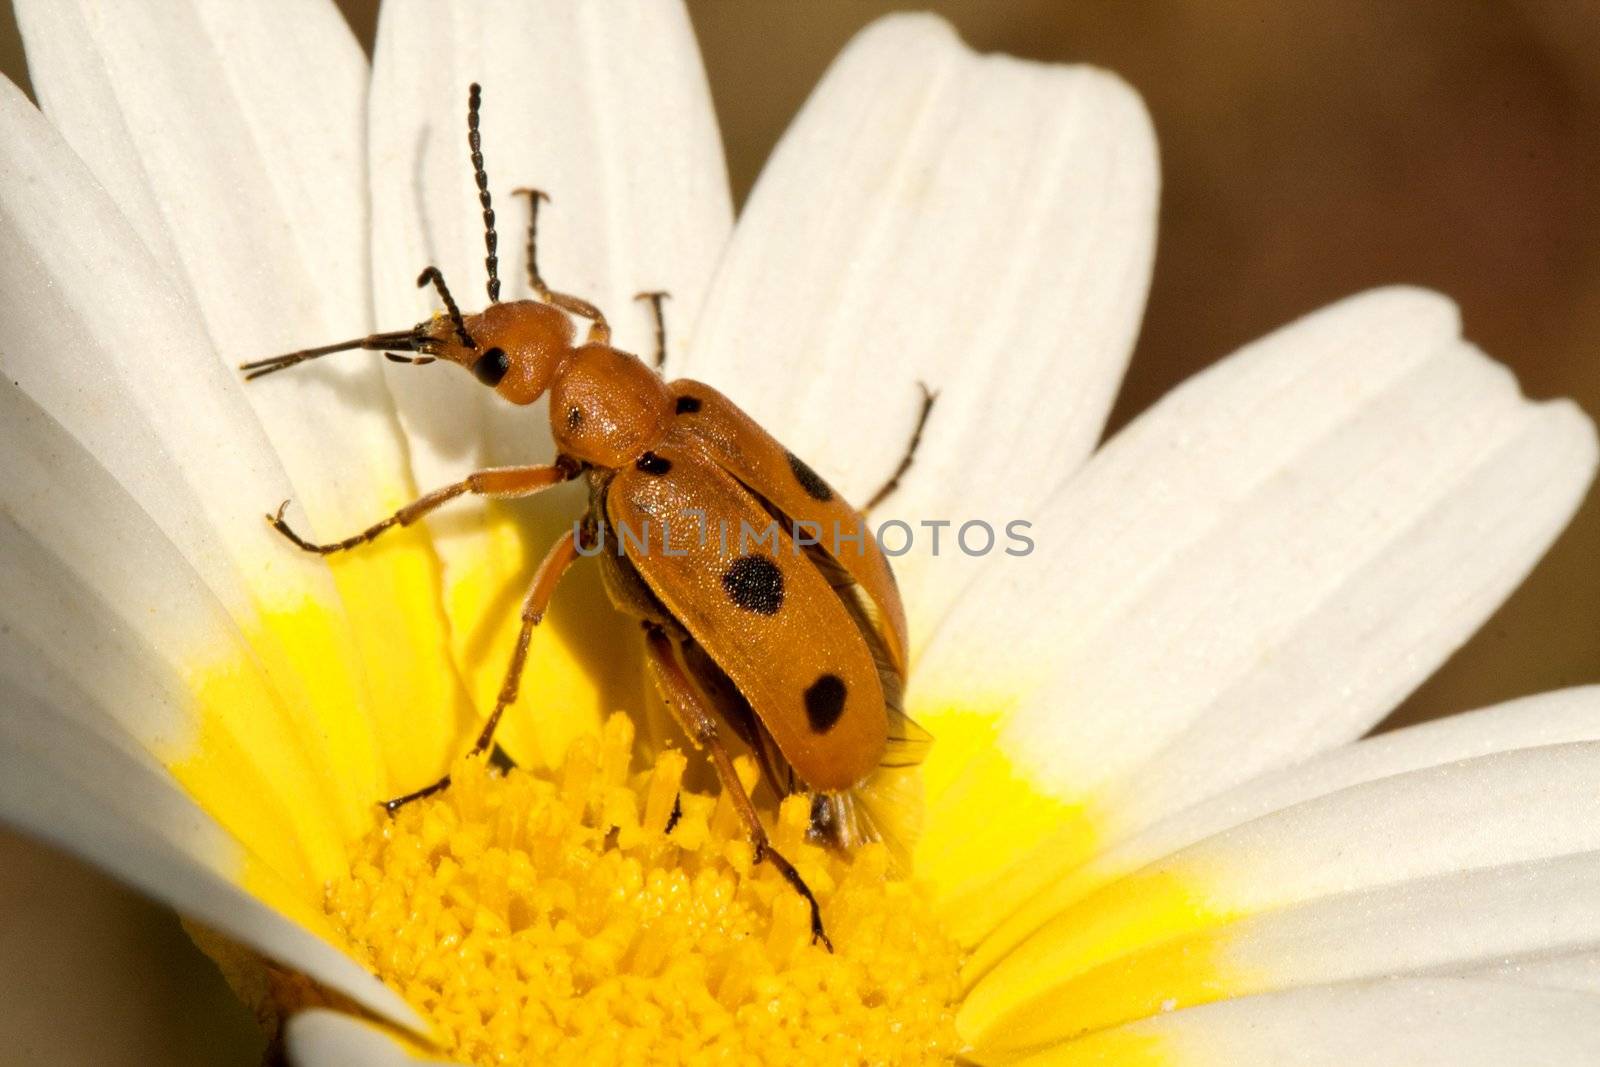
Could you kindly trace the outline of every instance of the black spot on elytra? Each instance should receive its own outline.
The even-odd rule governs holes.
[[[671,471],[672,465],[669,460],[654,453],[647,451],[640,456],[636,462],[636,468],[645,473],[653,475],[663,475]]]
[[[501,347],[493,347],[484,352],[474,363],[471,369],[479,381],[491,387],[495,386],[502,380],[509,369],[509,358]]]
[[[566,417],[566,425],[569,430],[577,430],[583,422],[585,417],[581,408],[575,406],[568,409]]]
[[[831,673],[824,673],[805,691],[804,700],[809,725],[814,733],[825,734],[834,727],[842,715],[847,694],[847,687],[842,679]]]
[[[807,464],[792,452],[786,452],[787,461],[797,481],[810,497],[820,502],[826,502],[833,499],[833,492],[824,480]]]
[[[777,613],[782,605],[784,594],[783,574],[774,561],[766,556],[746,555],[734,561],[722,574],[722,585],[732,601],[745,610],[769,616]]]
[[[692,396],[685,395],[677,398],[675,406],[675,409],[678,414],[691,414],[700,411],[702,404],[701,400]]]

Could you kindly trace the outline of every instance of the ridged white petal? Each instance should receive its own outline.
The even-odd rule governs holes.
[[[343,864],[338,795],[315,770],[298,738],[299,719],[284,707],[253,657],[247,637],[147,513],[55,423],[8,382],[0,383],[0,452],[8,474],[0,491],[0,603],[0,662],[38,693],[80,692],[84,699],[53,703],[88,727],[145,757],[184,767],[198,737],[236,758],[223,780],[197,785],[195,798],[288,881],[302,883],[309,897],[318,894],[321,875]],[[228,666],[227,699],[207,699],[208,666],[194,658],[198,649]]]
[[[162,287],[161,267],[144,252],[126,221],[47,122],[9,82],[0,89],[0,119],[7,133],[0,141],[0,221],[8,253],[0,265],[9,296],[3,314],[9,342],[1,356],[7,376],[89,450],[137,498],[219,593],[241,604],[248,598],[230,564],[230,541],[262,546],[269,543],[259,517],[260,505],[248,506],[239,484],[247,480],[288,491],[273,453],[241,402],[193,409],[182,431],[188,442],[171,439],[171,403],[204,378],[218,384],[226,371],[216,365],[190,304]],[[152,379],[131,358],[135,349],[141,359],[166,358],[167,371]]]
[[[976,56],[937,17],[900,15],[879,20],[845,49],[783,139],[752,194],[682,371],[722,389],[851,499],[862,505],[893,470],[906,448],[920,405],[919,380],[940,393],[914,464],[883,512],[909,522],[982,519],[999,528],[1043,499],[1085,459],[1099,437],[1136,333],[1148,285],[1156,223],[1157,160],[1150,122],[1137,95],[1106,71]],[[973,571],[952,527],[944,532],[939,559],[916,551],[895,561],[915,644],[927,634]],[[917,529],[919,545],[931,545],[930,530]]]
[[[337,10],[324,0],[297,0],[268,9],[211,0],[149,6],[22,0],[17,12],[30,52],[30,72],[46,114],[158,255],[170,248],[171,285],[193,296],[212,343],[230,370],[242,360],[365,334],[370,329],[364,139],[367,62]],[[353,353],[246,386],[236,373],[209,380],[249,399],[318,529],[341,535],[381,517],[400,487],[410,488],[402,446],[374,355]],[[159,350],[145,349],[143,373],[160,375]],[[260,497],[252,511],[274,507],[278,501]]]
[[[346,1014],[326,1009],[314,1009],[292,1016],[285,1029],[285,1050],[289,1064],[299,1067],[453,1067],[453,1061],[414,1058],[382,1030]]]
[[[1032,898],[979,945],[966,966],[969,977],[980,975],[1031,933],[1097,889],[1206,838],[1283,809],[1363,782],[1494,753],[1569,742],[1600,740],[1600,685],[1541,694],[1372,737],[1265,775],[1170,816],[1097,855]]]
[[[161,770],[77,726],[53,705],[71,692],[53,692],[48,704],[5,678],[0,683],[0,814],[9,823],[102,868],[155,899],[351,997],[356,1003],[406,1026],[421,1027],[422,1022],[402,1000],[349,957],[282,912],[263,903],[235,881],[241,851]]]
[[[235,368],[240,361],[370,333],[365,156],[367,63],[338,11],[325,0],[299,0],[269,7],[194,0],[171,4],[25,3],[18,8],[35,83],[46,112],[166,267],[160,286],[193,299],[223,373],[197,376],[174,364],[159,346],[133,346],[128,372],[150,380],[181,378],[167,385],[169,406],[188,411],[238,407],[237,396],[245,397],[293,483],[282,497],[268,484],[242,484],[237,492],[254,494],[244,517],[253,520],[292,494],[292,521],[320,539],[337,539],[366,527],[416,495],[396,418],[375,353],[342,354],[248,385]],[[342,560],[338,577],[376,712],[381,718],[364,762],[380,760],[402,781],[438,772],[466,710],[439,633],[436,578],[428,564],[390,555]],[[369,796],[378,795],[383,770],[365,765],[346,774]],[[205,439],[183,440],[187,419],[173,420],[177,448],[204,449]],[[420,759],[400,740],[409,734],[430,756]],[[416,617],[397,630],[393,618]],[[92,274],[71,280],[89,287]]]
[[[1592,905],[1600,876],[1600,822],[1592,818],[1592,794],[1600,769],[1600,742],[1587,741],[1506,752],[1382,778],[1312,799],[1213,836],[1112,883],[1060,914],[995,966],[969,991],[958,1020],[965,1036],[988,1047],[1024,1049],[1179,1006],[1287,988],[1399,974],[1472,971],[1509,957],[1534,956],[1600,943],[1600,911]]]
[[[1063,1067],[1139,1063],[1187,1067],[1552,1067],[1600,1060],[1600,999],[1571,992],[1512,989],[1491,982],[1460,979],[1398,979],[1305,989],[1229,1001],[1160,1016],[1068,1043],[1018,1062],[1026,1067]]]
[[[10,294],[2,314],[9,342],[0,353],[0,370],[129,492],[247,634],[285,708],[295,717],[301,745],[342,799],[339,816],[346,831],[370,822],[372,797],[382,795],[376,746],[340,601],[325,565],[288,550],[261,519],[262,503],[290,495],[278,458],[204,336],[189,302],[171,288],[117,209],[41,115],[7,82],[0,93],[0,237],[9,254],[0,260],[0,282]],[[312,634],[322,643],[313,657],[298,656],[290,646]],[[117,531],[98,530],[109,553]],[[60,484],[55,490],[68,500],[74,487]],[[197,659],[216,650],[196,649]]]
[[[649,358],[655,338],[648,307],[632,298],[641,290],[668,290],[668,338],[676,352],[689,334],[733,223],[720,142],[693,33],[681,4],[572,4],[553,1],[456,4],[435,0],[401,0],[384,5],[378,29],[369,132],[374,300],[380,328],[403,328],[441,306],[413,284],[424,265],[440,266],[462,309],[472,311],[486,302],[483,226],[467,148],[466,105],[469,82],[483,86],[482,145],[498,222],[503,298],[525,298],[526,203],[510,191],[536,187],[553,198],[541,210],[539,263],[551,286],[595,301],[612,320],[617,345]],[[518,598],[540,556],[585,507],[582,486],[567,486],[511,509],[462,500],[430,522],[445,564],[446,608],[454,630],[455,649],[481,713],[494,701],[510,650]],[[523,705],[535,715],[510,714],[500,737],[523,763],[556,756],[574,730],[617,708],[639,705],[639,668],[633,627],[619,620],[589,564],[567,578],[534,644]],[[553,456],[544,404],[515,409],[456,368],[388,367],[420,483],[431,488],[482,466],[549,462]],[[538,740],[521,736],[531,721]]]
[[[1374,724],[1463,641],[1521,579],[1574,510],[1595,468],[1594,427],[1569,403],[1529,404],[1503,369],[1460,340],[1454,306],[1427,292],[1392,288],[1349,299],[1270,335],[1177,389],[1112,441],[1038,516],[1032,556],[996,559],[937,635],[912,681],[908,710],[935,734],[990,739],[979,754],[936,743],[928,765],[931,799],[918,869],[932,872],[971,935],[1105,844],[1245,779],[1350,740]],[[1014,862],[1002,893],[984,887]]]
[[[8,778],[32,768],[32,773],[50,772],[60,783],[60,788],[123,811],[123,821],[160,840],[199,864],[218,871],[235,863],[241,847],[187,798],[165,772],[147,754],[110,729],[73,712],[56,710],[70,701],[94,700],[64,678],[49,678],[50,690],[42,693],[36,678],[26,678],[9,655],[0,661],[0,687],[6,710],[0,721],[0,760]]]

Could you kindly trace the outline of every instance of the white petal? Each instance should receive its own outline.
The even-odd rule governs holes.
[[[648,356],[655,342],[648,307],[631,299],[641,290],[668,290],[668,335],[676,350],[688,335],[731,227],[731,208],[717,130],[691,27],[680,4],[592,4],[405,0],[384,5],[378,31],[370,117],[373,287],[377,321],[387,329],[414,323],[439,305],[413,284],[422,266],[438,264],[464,309],[482,305],[485,278],[482,222],[466,144],[467,86],[483,84],[482,145],[498,218],[504,297],[525,297],[526,204],[510,190],[533,186],[552,196],[541,212],[539,266],[550,285],[595,301],[613,321],[619,346]],[[494,701],[516,626],[514,603],[542,552],[583,511],[583,487],[570,485],[514,510],[462,501],[432,522],[446,566],[446,601],[458,656],[480,709]],[[535,643],[528,673],[544,681],[522,701],[540,711],[538,744],[518,741],[525,717],[510,715],[500,737],[523,762],[556,756],[571,731],[615,708],[638,705],[639,672],[617,662],[618,650],[634,648],[638,635],[610,609],[590,566],[566,580]],[[544,406],[515,409],[454,368],[390,367],[388,376],[409,432],[416,475],[424,485],[442,484],[484,465],[548,462],[553,456]]]
[[[131,497],[51,419],[8,381],[0,381],[0,456],[4,457],[6,476],[0,487],[0,571],[7,594],[0,602],[7,626],[0,654],[12,654],[31,625],[41,637],[53,628],[44,616],[71,610],[62,592],[82,586],[102,593],[101,613],[111,619],[92,636],[110,639],[127,651],[83,645],[87,636],[63,621],[57,634],[65,640],[45,641],[46,659],[31,651],[20,658],[20,668],[40,668],[56,657],[66,675],[95,680],[106,666],[126,658],[136,670],[155,657],[150,648],[182,644],[195,628],[231,628],[231,622],[188,564]],[[153,746],[175,745],[190,728],[184,717],[153,699],[133,699],[126,672],[113,666],[103,672],[114,681],[107,690],[126,699],[108,700],[119,732]],[[105,531],[116,531],[118,552],[107,551]]]
[[[1593,1062],[1600,1057],[1600,1000],[1575,993],[1511,989],[1491,982],[1456,979],[1406,979],[1356,983],[1260,996],[1176,1012],[1098,1034],[1019,1061],[1027,1067],[1075,1067],[1094,1064],[1157,1063],[1174,1067],[1443,1067],[1542,1067]]]
[[[1592,905],[1600,873],[1600,824],[1592,815],[1593,784],[1600,773],[1600,742],[1575,742],[1492,755],[1372,781],[1302,803],[1207,839],[1095,892],[1033,935],[978,982],[967,997],[958,1020],[965,1037],[998,1047],[1023,1048],[1158,1012],[1164,1004],[1188,1005],[1278,989],[1394,974],[1473,970],[1506,957],[1547,953],[1600,941],[1600,914]],[[1045,1004],[1072,1005],[1044,1012]]]
[[[369,1009],[410,1028],[423,1026],[413,1010],[354,961],[293,919],[266,905],[239,886],[234,873],[242,864],[237,847],[161,773],[72,725],[67,718],[11,684],[0,681],[0,812],[6,821],[108,871],[148,895],[345,994]]]
[[[886,508],[907,521],[983,519],[998,527],[1041,500],[1087,457],[1099,435],[1132,346],[1147,290],[1154,240],[1158,170],[1150,122],[1136,94],[1105,71],[973,55],[941,20],[928,16],[891,16],[864,30],[839,57],[779,146],[752,194],[682,371],[721,388],[852,499],[862,504],[894,469],[905,450],[920,404],[918,380],[940,393],[912,469]],[[916,645],[927,634],[972,572],[950,529],[938,560],[916,553],[895,561]]]
[[[0,529],[8,596],[0,618],[8,632],[0,648],[0,673],[58,708],[70,719],[59,728],[84,730],[165,779],[169,777],[159,758],[179,749],[150,731],[169,723],[179,724],[172,732],[187,740],[192,706],[180,677],[138,638],[121,630],[103,604],[68,581],[44,554],[27,551],[10,529]],[[239,753],[228,782],[234,792],[201,778],[194,798],[256,852],[266,868],[313,900],[321,881],[342,860],[341,842],[316,778],[283,737],[281,724],[270,719],[257,725],[252,736],[269,738],[259,749],[247,747],[248,738],[230,734],[221,744],[230,756]],[[138,735],[124,730],[123,721],[137,717]],[[290,771],[288,782],[272,772]]]
[[[928,766],[931,804],[918,869],[934,875],[975,933],[1026,895],[1127,833],[1247,778],[1359,736],[1444,660],[1515,586],[1570,516],[1595,468],[1594,427],[1569,403],[1526,403],[1505,371],[1460,340],[1454,306],[1430,293],[1395,288],[1352,298],[1271,335],[1177,389],[1111,442],[1039,515],[1032,556],[996,559],[935,639],[912,681],[909,711],[937,736],[991,739],[982,753],[935,744]],[[1020,860],[1003,893],[983,888],[996,866]]]
[[[184,375],[166,404],[185,413],[168,436],[190,451],[208,446],[200,434],[184,440],[192,410],[233,409],[245,397],[292,481],[296,522],[323,539],[338,539],[370,525],[416,495],[398,425],[376,355],[345,354],[247,385],[235,368],[241,360],[362,335],[370,331],[365,160],[367,64],[342,18],[327,0],[302,0],[265,7],[210,0],[157,6],[30,2],[19,9],[37,85],[47,113],[168,268],[160,285],[193,298],[223,372],[196,376],[178,367],[160,346],[136,345],[129,351],[128,373],[153,381]],[[375,732],[386,763],[400,781],[438,772],[466,710],[437,626],[437,579],[426,562],[408,560],[392,538],[385,557],[341,561],[340,585],[372,691],[371,707],[392,712]],[[247,483],[250,519],[282,501],[267,484]],[[376,795],[375,768],[349,769],[367,795]],[[409,735],[431,756],[420,764],[409,748],[389,740]],[[92,274],[72,280],[88,287]]]
[[[116,209],[59,137],[9,83],[0,92],[0,238],[10,254],[0,261],[0,281],[12,295],[3,311],[9,341],[0,357],[2,371],[123,485],[218,598],[250,643],[295,721],[299,741],[332,789],[342,792],[341,829],[354,834],[371,822],[373,798],[386,795],[384,767],[362,677],[362,664],[335,584],[323,562],[289,550],[261,519],[265,504],[291,495],[277,456],[200,329],[189,304],[171,288]],[[107,552],[114,552],[114,530],[102,530]],[[447,757],[441,742],[429,755],[435,763]],[[68,279],[97,278],[93,290]],[[197,649],[196,661],[217,650]]]
[[[1518,984],[1553,989],[1564,989],[1600,996],[1600,946],[1594,946],[1581,951],[1529,956],[1507,961],[1499,961],[1482,969],[1471,973],[1475,976]]]
[[[301,883],[311,899],[320,892],[321,877],[344,866],[339,797],[299,743],[301,718],[289,711],[261,673],[244,636],[208,588],[137,503],[57,426],[8,383],[0,383],[0,451],[8,466],[0,493],[0,582],[8,592],[0,602],[0,664],[39,695],[81,691],[85,700],[53,702],[91,729],[142,756],[172,765],[199,801],[286,880]],[[187,754],[203,743],[211,757],[230,765],[225,774],[195,776]],[[226,687],[218,691],[209,664],[225,663]]]
[[[30,71],[46,113],[159,255],[170,249],[173,283],[192,295],[224,364],[369,332],[364,148],[367,62],[335,7],[324,0],[299,0],[266,8],[209,0],[153,6],[23,1],[17,12],[29,46]],[[318,526],[331,531],[368,526],[409,479],[392,411],[373,356],[360,354],[303,368],[246,388],[236,374],[225,377],[227,388],[249,397]]]
[[[217,870],[236,864],[241,847],[210,819],[205,817],[155,762],[138,749],[121,744],[114,734],[85,727],[56,711],[56,706],[85,697],[67,681],[45,697],[16,677],[11,662],[0,664],[0,692],[4,693],[5,715],[0,721],[0,757],[10,778],[14,774],[51,772],[62,788],[104,804],[123,807],[123,820],[205,866]]]
[[[449,1061],[416,1059],[411,1056],[386,1033],[370,1024],[339,1012],[325,1009],[314,1009],[292,1016],[285,1029],[285,1049],[289,1062],[297,1067],[415,1067],[419,1065],[451,1066]]]
[[[1600,741],[1600,685],[1537,695],[1372,737],[1263,776],[1168,817],[1099,854],[1048,887],[1022,907],[979,945],[966,966],[969,976],[980,975],[1034,931],[1097,889],[1204,839],[1273,812],[1365,782],[1492,753],[1577,741]]]
[[[223,376],[187,304],[162,286],[161,268],[144,253],[126,222],[51,127],[13,85],[0,86],[0,234],[9,253],[0,262],[0,278],[10,295],[3,308],[8,343],[0,354],[6,376],[56,420],[134,494],[218,593],[241,607],[248,598],[228,556],[236,544],[266,545],[257,493],[242,494],[244,483],[288,491],[273,454],[242,403],[192,407],[181,421],[170,414],[186,400],[209,392],[196,382]],[[153,378],[139,365],[164,357],[167,371]]]

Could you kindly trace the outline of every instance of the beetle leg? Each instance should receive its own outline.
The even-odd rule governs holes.
[[[537,265],[537,230],[539,205],[541,201],[549,202],[551,198],[541,190],[524,187],[513,190],[513,195],[524,195],[529,199],[530,211],[526,245],[527,274],[530,287],[538,299],[591,322],[587,340],[592,343],[607,344],[611,336],[610,327],[602,312],[591,302],[569,294],[553,291],[543,279]]]
[[[519,635],[496,704],[469,753],[469,757],[480,756],[489,749],[503,712],[517,699],[534,628],[540,623],[562,575],[577,558],[575,533],[569,530],[554,544],[538,567],[522,609]],[[429,796],[442,790],[450,784],[451,778],[447,773],[435,783],[381,803],[390,815],[409,802]]]
[[[730,680],[698,646],[680,642],[678,649],[685,673],[694,683],[696,692],[721,722],[726,724],[739,739],[747,745],[762,771],[762,777],[771,787],[774,797],[780,801],[797,790],[793,770],[781,761],[781,753],[775,758],[770,734],[761,724],[752,707]],[[785,773],[780,775],[780,765]]]
[[[728,794],[751,836],[757,862],[769,861],[810,906],[813,944],[819,942],[832,952],[833,947],[824,930],[819,903],[794,866],[772,846],[751,799],[737,776],[732,759],[720,738],[715,720],[675,655],[672,641],[659,625],[646,622],[645,626],[647,659],[664,700],[693,742],[708,751],[723,789]]]
[[[591,320],[587,338],[588,343],[601,344],[608,344],[612,335],[610,326],[604,315],[593,303],[570,294],[546,290],[542,297],[545,301],[573,315]]]
[[[525,496],[575,477],[579,471],[577,465],[563,458],[551,465],[493,468],[475,472],[463,480],[426,494],[363,531],[341,541],[322,544],[307,541],[294,531],[283,518],[289,501],[284,501],[275,514],[266,515],[268,523],[289,541],[304,551],[324,555],[345,551],[372,541],[391,528],[408,526],[449,501],[467,494],[504,499]]]
[[[922,403],[918,418],[906,450],[898,466],[890,477],[868,501],[861,510],[864,514],[870,511],[890,495],[898,486],[901,480],[911,466],[919,446],[924,429],[938,394],[930,390],[925,383],[918,381],[918,386],[922,394]]]
[[[511,191],[513,196],[524,196],[528,198],[530,211],[526,243],[526,268],[529,284],[534,293],[542,299],[549,293],[548,286],[544,282],[537,268],[537,233],[539,205],[541,201],[549,201],[550,197],[544,191],[528,187],[520,187]]]
[[[670,293],[661,290],[641,292],[635,295],[634,300],[648,300],[651,305],[655,326],[655,352],[653,366],[659,371],[664,365],[666,357],[666,332],[663,301],[670,298]]]

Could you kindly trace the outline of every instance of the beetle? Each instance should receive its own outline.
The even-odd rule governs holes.
[[[547,394],[556,458],[551,464],[485,469],[421,497],[357,534],[329,544],[305,540],[284,519],[287,501],[267,517],[272,527],[303,551],[326,555],[355,549],[464,495],[515,499],[579,477],[587,480],[590,498],[584,515],[544,555],[522,605],[520,630],[496,702],[469,754],[486,754],[505,709],[515,702],[532,637],[564,572],[584,555],[598,558],[610,601],[642,624],[646,662],[659,693],[692,743],[707,752],[752,839],[757,861],[770,861],[810,905],[813,940],[829,946],[816,899],[791,863],[772,847],[721,733],[724,725],[749,747],[776,795],[812,791],[812,837],[846,847],[886,834],[857,795],[875,776],[918,764],[931,741],[901,710],[908,655],[905,616],[890,565],[857,509],[715,388],[693,380],[666,381],[640,358],[612,346],[608,319],[591,301],[551,289],[538,272],[536,239],[541,192],[521,188],[529,203],[528,277],[535,299],[500,302],[496,229],[480,135],[481,88],[473,83],[468,96],[468,145],[485,227],[488,306],[464,316],[436,266],[424,269],[417,285],[434,287],[446,311],[412,327],[241,364],[250,381],[341,350],[371,350],[403,363],[457,363],[511,404],[529,405]],[[910,466],[935,397],[923,386],[921,407],[906,455],[866,510],[888,497]],[[643,293],[655,313],[657,369],[665,359],[664,293]],[[449,786],[449,776],[382,804],[389,813]],[[588,322],[581,344],[575,320]]]

